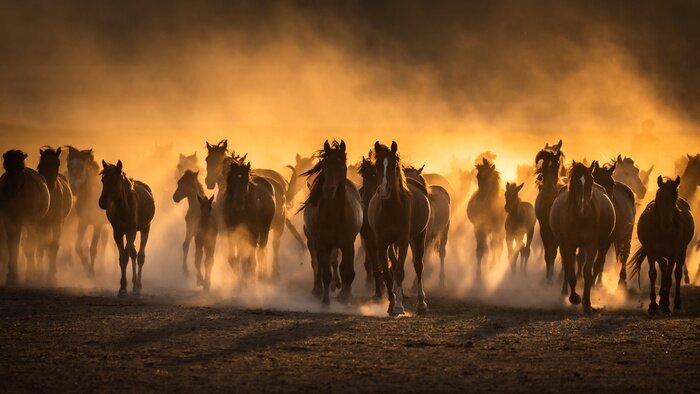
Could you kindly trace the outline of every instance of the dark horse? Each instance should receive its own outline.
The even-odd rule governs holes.
[[[561,150],[562,142],[560,139],[559,143],[551,147],[547,144],[536,156],[535,161],[537,167],[539,191],[535,203],[535,213],[540,226],[540,233],[544,249],[544,255],[546,266],[546,279],[551,282],[554,272],[554,264],[557,254],[557,248],[558,246],[550,225],[550,213],[552,205],[562,186],[560,179],[560,168],[563,160],[563,153]]]
[[[218,226],[216,219],[213,215],[213,207],[214,195],[210,198],[197,196],[199,211],[200,209],[200,216],[195,236],[195,267],[197,279],[197,285],[202,286],[205,291],[209,291],[210,285],[210,276],[213,263],[217,235],[218,233]],[[204,275],[202,275],[201,267],[202,259],[204,259]]]
[[[93,276],[95,271],[95,262],[98,250],[98,246],[102,231],[106,223],[105,217],[97,203],[100,193],[99,174],[99,166],[94,157],[93,150],[80,150],[68,145],[69,152],[67,165],[69,182],[75,199],[73,210],[78,219],[77,232],[74,249],[87,273]],[[88,227],[92,227],[92,238],[89,250],[89,257],[83,246],[83,240]]]
[[[38,171],[45,179],[50,195],[50,205],[48,213],[40,222],[38,227],[39,243],[37,262],[41,265],[44,252],[47,253],[49,267],[46,280],[48,284],[54,284],[56,279],[56,262],[63,225],[73,206],[73,196],[67,179],[59,173],[61,148],[55,149],[48,147],[40,151],[40,160],[38,166]]]
[[[199,204],[199,198],[204,196],[204,190],[202,185],[198,179],[199,172],[194,172],[188,169],[183,174],[178,181],[176,190],[173,195],[173,200],[176,204],[186,198],[188,202],[188,208],[185,217],[186,230],[185,234],[185,238],[182,245],[183,258],[182,263],[182,269],[185,276],[189,276],[187,261],[190,244],[197,230],[201,214]]]
[[[233,268],[239,259],[243,259],[246,263],[243,267],[243,276],[248,280],[255,272],[258,262],[265,263],[265,252],[271,227],[276,216],[277,206],[275,199],[275,190],[271,183],[264,177],[256,176],[251,173],[250,163],[245,163],[245,157],[234,157],[230,162],[224,194],[223,208],[223,216],[228,235],[229,262]]]
[[[375,154],[374,166],[378,179],[378,188],[371,200],[368,211],[370,225],[374,232],[377,246],[377,262],[381,267],[389,301],[389,314],[404,314],[402,285],[404,277],[404,265],[410,243],[417,280],[418,294],[417,313],[427,313],[422,276],[426,234],[430,215],[430,205],[426,188],[419,182],[405,178],[397,148],[397,143],[392,141],[391,149],[377,141],[374,148]],[[391,271],[389,271],[388,258],[390,248],[398,251],[396,260],[392,258]]]
[[[360,194],[353,182],[347,179],[346,147],[344,141],[339,142],[333,141],[332,145],[325,141],[323,150],[318,153],[319,160],[313,168],[303,174],[308,177],[315,176],[309,195],[300,210],[304,210],[304,225],[314,272],[314,294],[322,295],[322,303],[327,306],[330,302],[329,295],[331,280],[331,257],[333,249],[339,249],[343,255],[339,268],[342,281],[339,299],[343,302],[351,296],[351,285],[355,277],[354,266],[354,242],[363,224],[363,214]]]
[[[428,192],[428,196],[430,205],[430,216],[425,244],[427,250],[434,249],[438,254],[440,261],[439,283],[443,287],[445,278],[444,267],[446,252],[446,247],[450,225],[451,207],[451,197],[447,190],[442,186],[435,184],[431,184],[427,181],[427,177],[422,175],[424,167],[416,168],[409,166],[403,169],[407,179],[412,179],[422,184]],[[433,175],[430,179],[438,179],[438,176]]]
[[[130,257],[132,262],[132,273],[133,295],[139,295],[142,287],[141,280],[143,267],[145,260],[145,249],[148,239],[151,222],[155,213],[155,204],[151,189],[145,184],[139,181],[129,179],[123,171],[122,161],[118,161],[116,165],[109,164],[102,160],[103,169],[100,174],[102,178],[102,192],[99,198],[99,207],[104,210],[113,230],[113,236],[118,249],[121,274],[119,297],[127,296],[126,270]],[[135,247],[136,232],[140,233],[140,244],[138,252]],[[138,262],[138,274],[136,266]]]
[[[681,300],[680,291],[682,276],[682,270],[685,263],[687,247],[694,235],[694,223],[689,204],[684,200],[680,198],[678,188],[681,183],[681,178],[677,176],[675,180],[664,179],[660,175],[657,180],[658,188],[655,200],[649,203],[639,218],[637,230],[638,237],[641,245],[629,261],[633,276],[638,276],[643,262],[646,257],[649,261],[650,297],[649,314],[653,315],[657,313],[660,306],[663,313],[670,313],[670,289],[672,282],[672,274],[675,273],[676,284],[674,302],[674,310],[681,310]],[[657,275],[656,266],[657,262],[662,273],[659,306],[656,301],[656,279]]]
[[[363,157],[358,169],[359,174],[362,178],[362,185],[359,191],[362,199],[363,215],[363,223],[360,232],[361,239],[365,254],[365,258],[364,265],[366,273],[366,282],[368,286],[372,284],[372,279],[374,276],[375,292],[374,297],[379,299],[382,295],[383,278],[382,275],[381,266],[376,262],[377,254],[377,250],[375,234],[369,222],[369,216],[368,212],[371,199],[376,193],[378,185],[377,178],[377,172],[374,167],[373,160],[373,152],[370,150],[367,157]]]
[[[26,154],[18,150],[9,150],[3,156],[3,165],[5,172],[0,179],[0,224],[4,225],[4,238],[8,255],[8,270],[6,280],[6,286],[15,286],[18,282],[18,272],[17,268],[21,235],[23,230],[27,233],[23,247],[27,263],[27,279],[31,280],[35,275],[35,262],[37,226],[49,211],[50,201],[50,194],[44,179],[37,171],[25,167]]]
[[[518,257],[520,257],[522,273],[526,271],[533,237],[535,224],[536,220],[534,207],[529,202],[525,202],[520,199],[519,194],[525,184],[506,183],[505,196],[505,210],[507,214],[505,223],[506,241],[512,271],[515,271]]]
[[[592,311],[590,297],[590,291],[593,280],[594,263],[597,253],[605,253],[610,243],[610,237],[615,225],[615,214],[613,204],[605,194],[604,189],[594,183],[593,174],[593,165],[587,167],[583,164],[574,161],[569,174],[568,188],[562,189],[552,205],[549,219],[552,231],[560,248],[566,279],[570,288],[569,301],[573,304],[581,303],[581,298],[576,292],[576,284],[577,276],[575,270],[576,255],[577,250],[583,261],[584,288],[583,303],[584,312],[588,313]]]
[[[616,181],[613,176],[618,162],[614,161],[612,165],[607,165],[600,167],[597,161],[594,161],[594,172],[593,170],[594,181],[605,189],[605,192],[612,202],[615,210],[615,225],[612,236],[612,242],[615,248],[617,260],[621,263],[618,286],[625,289],[627,276],[626,269],[627,261],[630,255],[631,241],[636,213],[635,195],[631,188],[624,184]],[[599,285],[602,281],[602,277],[607,249],[599,254],[594,277]]]
[[[476,243],[477,268],[476,275],[477,280],[481,279],[481,268],[482,260],[488,248],[491,254],[490,258],[492,263],[496,262],[501,255],[502,247],[505,237],[504,230],[506,214],[501,205],[500,193],[500,176],[495,167],[488,159],[482,157],[482,162],[476,165],[478,188],[469,201],[467,208],[467,215],[474,228]]]

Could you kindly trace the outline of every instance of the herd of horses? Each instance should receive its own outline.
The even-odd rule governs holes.
[[[404,314],[404,265],[410,248],[416,278],[413,288],[417,298],[417,313],[428,312],[423,277],[425,253],[436,252],[440,260],[440,284],[444,284],[446,248],[451,228],[463,228],[453,213],[465,210],[476,240],[476,280],[499,260],[505,243],[512,272],[526,271],[537,224],[542,244],[546,281],[553,282],[556,257],[559,253],[563,269],[562,294],[567,294],[571,304],[582,304],[584,313],[591,313],[591,289],[601,282],[606,256],[611,245],[620,264],[619,287],[627,287],[627,266],[638,277],[643,261],[648,260],[651,285],[648,313],[670,312],[670,289],[675,277],[674,309],[681,309],[681,280],[689,281],[685,260],[693,240],[695,224],[690,211],[700,179],[700,155],[684,157],[677,165],[678,176],[670,179],[658,175],[656,196],[637,216],[637,209],[646,195],[651,168],[641,172],[632,159],[619,156],[608,163],[571,161],[567,167],[561,141],[537,151],[533,165],[518,167],[519,182],[503,185],[490,151],[477,157],[473,170],[460,170],[451,181],[442,175],[427,173],[402,161],[396,141],[386,146],[377,141],[358,164],[348,164],[345,141],[325,141],[321,149],[310,157],[297,156],[288,179],[275,170],[252,167],[246,155],[236,154],[225,139],[216,144],[207,143],[206,176],[202,185],[197,157],[181,155],[177,168],[177,187],[172,197],[175,203],[188,200],[182,269],[189,276],[188,257],[192,239],[195,247],[194,260],[197,285],[209,291],[217,241],[224,240],[229,264],[244,284],[258,278],[276,279],[280,272],[280,240],[286,229],[310,254],[313,271],[313,293],[327,306],[332,292],[338,290],[337,299],[344,303],[351,297],[356,249],[363,253],[367,284],[373,285],[376,299],[387,295],[389,315]],[[76,217],[77,235],[74,251],[88,274],[94,274],[100,236],[107,224],[111,225],[121,271],[119,297],[127,295],[127,266],[131,259],[133,295],[139,295],[146,247],[156,206],[151,187],[126,175],[122,162],[97,164],[93,151],[67,147],[67,171],[61,172],[62,148],[42,147],[37,170],[25,167],[26,152],[10,150],[3,155],[4,174],[0,178],[0,261],[7,264],[6,286],[17,286],[20,248],[25,258],[27,283],[55,283],[57,255],[63,226],[70,214]],[[303,212],[303,237],[291,221],[298,193],[307,195],[297,212]],[[630,258],[635,222],[640,246]],[[662,271],[658,305],[656,294],[657,266]],[[532,204],[522,195],[532,187],[536,196]],[[583,277],[583,296],[577,294],[577,279]],[[85,246],[84,237],[91,227],[93,242]],[[469,192],[474,177],[478,189]],[[48,270],[42,270],[45,254]],[[205,187],[216,192],[208,197]],[[268,240],[272,243],[268,263]]]

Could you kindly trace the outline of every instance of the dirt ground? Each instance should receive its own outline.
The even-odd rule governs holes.
[[[541,310],[500,308],[433,296],[428,316],[382,317],[243,309],[224,304],[205,307],[188,306],[187,296],[144,295],[140,298],[117,299],[111,292],[89,292],[83,295],[74,290],[0,290],[0,379],[3,391],[206,391],[224,389],[228,391],[305,392],[387,391],[424,392],[462,391],[613,392],[700,392],[700,287],[684,287],[685,314],[650,319],[642,310],[603,311],[591,317],[583,316],[578,309]]]

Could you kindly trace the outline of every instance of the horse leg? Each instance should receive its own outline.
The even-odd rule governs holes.
[[[594,245],[588,247],[585,256],[585,260],[583,268],[584,285],[583,304],[583,309],[586,314],[590,313],[594,310],[591,306],[591,300],[590,298],[591,290],[594,280],[593,270],[594,262],[594,258],[596,263],[600,258],[601,252],[596,260],[595,258],[596,246]],[[603,252],[603,260],[605,255]]]
[[[127,289],[126,270],[129,260],[129,256],[124,244],[124,234],[118,233],[114,230],[113,237],[117,246],[119,258],[119,262],[121,273],[120,287],[118,295],[120,297],[127,297]]]
[[[395,303],[394,307],[392,311],[392,315],[398,315],[406,313],[402,304],[403,298],[403,292],[402,285],[405,273],[404,266],[408,248],[408,240],[403,240],[398,245],[398,255],[395,263],[392,267],[393,284],[393,288]]]
[[[418,300],[416,308],[418,314],[423,314],[427,313],[427,305],[425,301],[425,295],[422,276],[424,267],[423,260],[425,249],[425,232],[422,232],[412,239],[410,244],[413,257],[414,268],[416,273],[417,289],[417,296]]]
[[[38,246],[38,238],[39,232],[34,228],[27,226],[22,244],[25,256],[26,264],[26,271],[25,282],[31,284],[37,283],[38,277],[38,268],[36,262],[36,257]]]
[[[18,268],[17,268],[19,256],[19,247],[21,235],[21,226],[17,225],[13,225],[5,224],[5,230],[8,258],[8,269],[6,277],[6,286],[11,287],[17,285],[19,280],[18,275]]]
[[[388,249],[394,246],[384,241],[377,241],[377,265],[381,270],[382,277],[387,290],[387,295],[389,303],[387,314],[392,314],[395,304],[395,299],[393,291],[392,274],[389,268],[388,261]],[[375,267],[375,277],[377,273],[377,271]]]
[[[342,287],[338,299],[342,302],[347,302],[351,295],[351,285],[355,278],[354,263],[354,253],[355,255],[354,245],[352,242],[348,242],[348,244],[344,245],[341,250],[342,256],[342,260],[340,264],[340,274],[342,277]]]
[[[196,274],[196,282],[197,286],[204,286],[205,283],[202,275],[202,271],[201,266],[204,253],[203,246],[196,238],[195,240],[195,247],[194,262]]]
[[[341,288],[341,280],[339,274],[339,265],[338,261],[339,255],[339,249],[333,247],[330,251],[330,255],[329,260],[332,271],[332,280],[331,284],[330,291],[334,291]]]
[[[661,287],[659,292],[660,298],[659,306],[662,313],[666,314],[670,313],[670,288],[672,284],[673,270],[675,266],[675,262],[674,257],[665,262],[665,264],[662,268],[662,274]]]
[[[557,253],[557,245],[555,241],[554,236],[551,231],[548,227],[541,226],[541,231],[540,232],[544,248],[544,257],[546,265],[546,278],[549,283],[553,282],[554,270],[554,264],[556,259]]]
[[[682,255],[679,259],[676,265],[675,270],[675,284],[674,307],[674,312],[683,312],[681,304],[681,286],[682,274],[683,272],[682,267],[685,266],[685,255]]]
[[[648,255],[649,271],[648,273],[650,282],[650,293],[649,297],[650,299],[650,303],[648,309],[648,315],[656,315],[658,312],[658,305],[656,299],[656,281],[657,277],[656,262],[656,258]]]
[[[48,244],[48,269],[47,276],[46,280],[48,285],[53,286],[56,282],[56,272],[57,258],[59,250],[59,243],[61,236],[62,230],[61,223],[54,225],[53,229],[50,230],[50,235],[51,237]]]
[[[445,261],[446,253],[446,245],[448,240],[449,226],[449,221],[445,228],[444,228],[439,237],[438,244],[438,251],[440,262],[440,266],[439,283],[441,288],[444,287],[445,279],[444,265]]]
[[[576,264],[577,268],[576,273],[576,277],[577,279],[581,279],[583,274],[583,268],[585,264],[586,258],[586,254],[583,248],[580,248],[579,251],[576,256]]]
[[[526,274],[528,261],[531,253],[531,247],[532,241],[534,234],[534,227],[527,232],[525,246],[521,250],[522,264],[521,269],[523,274]]]
[[[484,254],[486,250],[486,233],[482,230],[475,227],[476,249],[477,264],[476,273],[476,281],[481,281],[481,269],[482,261]]]
[[[498,264],[502,255],[504,240],[505,242],[505,235],[504,231],[499,231],[501,232],[496,232],[491,234],[490,242],[489,243],[489,247],[491,254],[490,263],[490,267],[492,267],[496,264]]]
[[[271,278],[277,280],[280,275],[280,251],[281,239],[284,227],[283,228],[283,224],[280,228],[274,231],[272,242],[272,257]],[[260,264],[266,264],[267,259],[265,258]]]
[[[581,303],[581,297],[576,292],[576,283],[577,279],[576,272],[576,248],[562,247],[561,254],[562,252],[562,262],[564,269],[566,280],[565,285],[568,284],[569,288],[569,300],[572,305],[577,305]]]
[[[507,250],[508,258],[511,268],[511,273],[515,273],[518,254],[514,245],[516,241],[514,234],[507,232],[506,235],[506,246]]]
[[[330,265],[331,253],[331,249],[326,245],[322,243],[318,243],[318,274],[321,279],[323,284],[322,295],[322,304],[325,308],[330,305],[330,299],[329,295],[331,283],[331,269]]]
[[[599,245],[593,268],[593,279],[595,283],[595,286],[600,287],[602,286],[602,279],[606,257],[609,249],[611,245],[607,240]]]
[[[186,223],[186,233],[185,238],[182,245],[183,258],[182,259],[182,270],[185,277],[189,277],[189,271],[187,261],[190,246],[194,233],[193,235],[192,223]]]
[[[78,221],[76,237],[74,247],[74,251],[78,256],[86,272],[91,276],[94,274],[94,270],[91,274],[88,264],[87,257],[83,248],[83,241],[87,227],[87,224],[83,220],[79,218]]]
[[[237,237],[234,231],[227,228],[226,230],[227,238],[228,262],[232,270],[236,275],[240,274],[240,268],[238,263],[237,254],[237,247],[239,242]]]
[[[207,246],[205,252],[206,252],[205,263],[205,274],[203,286],[205,291],[208,292],[210,288],[210,284],[211,272],[213,266],[214,258],[214,251],[215,251],[213,246]]]
[[[137,268],[137,252],[135,246],[135,240],[137,233],[135,230],[134,232],[126,234],[126,241],[125,248],[127,253],[127,257],[131,259],[132,269],[132,293],[134,296],[138,296],[140,290],[138,281]]]
[[[269,232],[263,231],[258,238],[257,243],[258,246],[256,250],[256,264],[258,267],[258,278],[261,280],[265,279],[268,275],[267,270],[267,247]],[[276,253],[274,245],[277,232],[275,232],[275,236],[273,236],[273,260]],[[274,273],[275,269],[275,263],[273,263],[272,271],[270,277],[276,277],[278,276]],[[277,247],[278,249],[279,245],[278,243]],[[279,243],[279,240],[276,241]]]
[[[683,275],[685,284],[690,284],[690,282],[688,270],[686,265],[683,265],[682,270],[683,268]],[[696,275],[697,277],[697,274]]]
[[[322,283],[322,279],[320,273],[318,257],[318,252],[316,249],[316,243],[312,237],[307,236],[307,246],[310,253],[312,267],[314,280],[314,286],[312,290],[312,294],[317,297],[321,297],[323,290]]]

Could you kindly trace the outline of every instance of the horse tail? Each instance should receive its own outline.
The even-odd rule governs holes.
[[[642,245],[640,245],[631,258],[628,262],[628,267],[630,268],[632,277],[637,277],[638,285],[641,289],[641,277],[640,272],[642,263],[647,257],[647,252],[646,248]]]
[[[306,249],[306,244],[301,236],[298,231],[288,218],[285,218],[285,222],[287,227],[291,233],[304,250]]]

